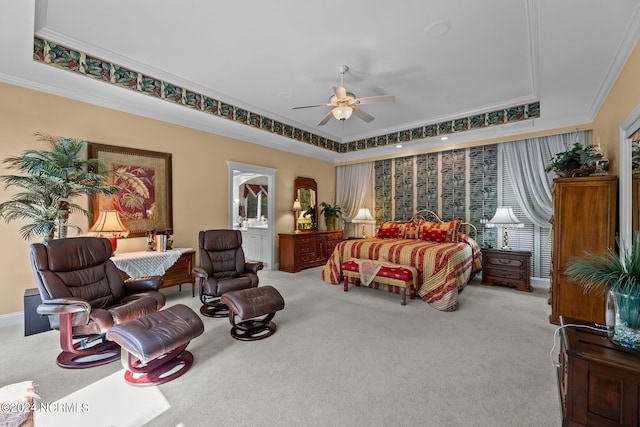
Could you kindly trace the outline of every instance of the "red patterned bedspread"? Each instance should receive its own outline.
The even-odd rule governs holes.
[[[480,251],[479,247],[473,239],[466,237],[466,242],[452,243],[440,243],[415,239],[380,239],[376,238],[347,240],[339,243],[323,268],[322,277],[325,282],[331,284],[338,284],[342,282],[342,275],[341,266],[342,262],[354,258],[358,258],[387,261],[396,264],[412,266],[417,269],[416,288],[417,294],[432,306],[439,310],[446,311],[453,311],[458,309],[458,292],[463,289],[473,275],[481,270]]]

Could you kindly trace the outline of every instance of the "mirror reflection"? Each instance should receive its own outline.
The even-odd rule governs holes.
[[[317,230],[317,185],[315,180],[311,178],[297,177],[294,186],[294,200],[299,200],[302,209],[298,215],[297,224],[295,224],[295,230]]]
[[[234,226],[245,230],[247,227],[256,228],[268,228],[268,221],[269,191],[267,181],[267,177],[254,174],[240,174],[234,177]]]

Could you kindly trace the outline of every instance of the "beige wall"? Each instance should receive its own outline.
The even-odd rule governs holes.
[[[635,48],[629,58],[592,124],[594,137],[600,137],[601,143],[606,149],[606,155],[610,160],[613,173],[617,173],[619,169],[619,149],[620,139],[619,127],[627,117],[640,103],[640,42]]]
[[[335,199],[335,166],[330,163],[216,135],[83,103],[18,87],[0,83],[0,159],[19,154],[26,149],[47,149],[46,144],[35,140],[34,133],[39,130],[57,136],[74,137],[92,142],[172,153],[173,173],[173,197],[174,243],[176,247],[197,247],[197,234],[199,230],[211,228],[226,228],[228,224],[228,160],[278,169],[276,177],[276,233],[289,232],[293,229],[293,216],[291,210],[293,198],[293,181],[296,176],[314,177],[318,183],[319,202]],[[1,222],[0,227],[0,239],[2,250],[0,261],[0,315],[22,311],[24,290],[36,286],[29,262],[29,242],[21,240],[19,229],[25,223],[13,222],[8,224]],[[119,240],[118,250],[123,252],[145,249],[145,238]],[[12,193],[1,188],[0,201],[6,201]],[[81,216],[76,222],[86,229],[88,224]],[[0,174],[12,173],[0,166]]]

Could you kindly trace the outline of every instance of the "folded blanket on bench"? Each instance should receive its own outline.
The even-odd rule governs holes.
[[[391,263],[386,261],[355,258],[351,258],[346,262],[354,262],[359,265],[360,280],[363,285],[368,286],[372,283],[382,267],[385,267],[393,269],[405,269],[411,272],[412,285],[415,286],[417,274],[417,269],[413,267],[409,266]]]

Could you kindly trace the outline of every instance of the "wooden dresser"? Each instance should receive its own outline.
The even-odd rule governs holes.
[[[569,326],[561,330],[561,344],[558,371],[558,382],[563,421],[563,426],[640,426],[639,404],[640,400],[640,359],[637,352],[633,352],[613,344],[604,333],[581,327]],[[567,325],[574,322],[561,316],[560,322]]]
[[[617,176],[591,176],[575,178],[555,178],[553,229],[553,243],[551,289],[550,299],[552,311],[550,321],[557,324],[560,316],[588,323],[605,324],[605,297],[594,293],[585,293],[583,287],[573,282],[565,272],[571,258],[583,256],[585,251],[601,255],[605,254],[608,248],[614,249],[616,221]]]
[[[512,287],[522,291],[527,291],[531,292],[530,279],[530,264],[531,252],[526,251],[490,249],[481,248],[482,258],[482,284],[495,285],[502,285]]]
[[[334,231],[303,231],[299,233],[283,233],[279,234],[279,270],[293,273],[309,267],[319,266],[325,264],[337,244],[343,240],[343,230],[338,230]]]

